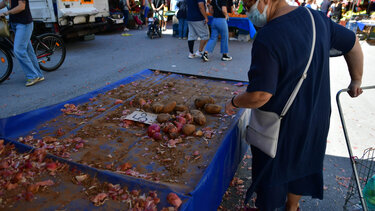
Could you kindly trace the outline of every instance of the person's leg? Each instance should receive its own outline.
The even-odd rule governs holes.
[[[183,37],[183,33],[184,21],[183,23],[184,19],[178,19],[179,23],[178,28],[179,36],[178,36],[181,40]]]
[[[40,74],[38,72],[34,67],[33,62],[29,55],[28,48],[29,45],[31,45],[30,39],[31,37],[33,26],[32,24],[22,24],[16,23],[18,24],[12,24],[13,28],[15,29],[14,50],[15,55],[19,62],[21,66],[21,67],[25,74],[27,79],[34,79],[38,78]],[[35,54],[34,52],[34,56],[35,58]]]
[[[186,19],[182,19],[183,21],[183,38],[187,39],[185,38],[187,38],[188,29],[187,20]]]
[[[218,19],[216,18],[214,18],[211,25],[211,34],[210,39],[209,39],[205,48],[205,53],[212,53],[214,49],[217,42],[218,37],[219,33],[218,23],[219,23]]]
[[[216,28],[217,28],[221,36],[221,54],[227,54],[229,50],[228,49],[228,34],[229,34],[228,30],[228,26],[225,18],[221,18],[217,20]]]
[[[193,58],[195,57],[193,51],[194,53],[194,43],[197,38],[197,35],[195,30],[195,26],[196,22],[192,21],[188,21],[189,32],[188,35],[188,41],[189,53],[190,51],[189,56],[189,58]]]
[[[35,70],[38,75],[39,78],[44,78],[42,71],[41,71],[37,57],[33,47],[31,41],[30,41],[27,46],[27,51],[30,58],[32,62],[33,66]],[[32,30],[30,31],[33,31],[33,22],[31,23],[32,25]]]
[[[301,195],[297,195],[290,193],[287,194],[287,198],[286,207],[287,211],[297,211],[297,210],[299,207],[299,200],[300,200],[302,196]]]
[[[204,49],[204,48],[206,45],[210,37],[208,26],[204,21],[204,20],[199,22],[199,37],[201,38],[199,50],[201,53]]]
[[[321,170],[321,172],[306,176],[293,181],[289,182],[288,187],[288,192],[286,205],[287,211],[296,211],[299,206],[299,201],[302,195],[305,196],[310,196],[313,198],[323,199],[323,173]]]
[[[194,48],[194,42],[196,41],[192,40],[188,40],[188,43],[189,51],[192,55],[193,54]]]
[[[128,30],[127,26],[128,22],[129,11],[127,10],[122,10],[123,14],[124,18],[123,16],[124,24],[124,31],[127,31]]]

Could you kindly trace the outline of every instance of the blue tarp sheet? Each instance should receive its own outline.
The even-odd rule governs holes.
[[[237,28],[245,30],[249,32],[251,38],[254,38],[255,33],[256,35],[256,30],[253,25],[251,21],[247,18],[234,17],[230,17],[228,22],[228,26],[231,27],[237,27]],[[213,18],[212,16],[208,16],[209,20],[208,24],[211,25],[212,20]]]
[[[375,26],[375,22],[365,22],[357,21],[357,25],[360,30],[363,31],[364,27],[367,26],[371,26],[371,27]]]
[[[195,187],[191,187],[191,191],[187,192],[181,191],[171,186],[125,175],[121,175],[108,171],[94,168],[61,158],[51,155],[52,158],[68,164],[92,175],[96,175],[100,180],[128,186],[130,188],[137,188],[143,191],[155,190],[159,192],[160,197],[162,201],[159,207],[164,207],[168,206],[166,199],[167,194],[171,192],[176,192],[183,199],[183,204],[179,210],[216,210],[221,203],[222,197],[235,173],[238,165],[247,149],[248,145],[241,139],[241,131],[237,125],[244,110],[240,110],[233,120],[219,147],[215,153],[211,161],[201,176],[199,181]],[[81,104],[89,101],[89,99],[115,88],[122,84],[126,84],[152,76],[154,74],[152,70],[145,70],[138,73],[111,84],[99,89],[58,104],[49,106],[8,118],[0,119],[0,138],[15,144],[17,148],[21,152],[29,151],[32,147],[17,142],[18,137],[26,135],[36,131],[37,126],[60,115],[61,111],[65,104]],[[96,209],[93,205],[87,202],[81,202],[75,201],[65,207],[70,208],[79,208],[89,210]],[[182,77],[178,74],[172,74],[168,77]],[[228,81],[226,83],[236,83]]]

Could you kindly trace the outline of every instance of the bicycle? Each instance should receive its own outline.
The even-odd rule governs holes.
[[[31,40],[33,47],[39,63],[40,68],[45,71],[49,72],[53,71],[57,69],[61,66],[65,59],[66,53],[66,48],[64,43],[61,37],[55,34],[51,33],[47,33],[39,35],[32,35]],[[10,38],[4,37],[0,37],[0,83],[6,80],[10,75],[13,69],[13,61],[12,57],[14,57],[13,48],[13,42]]]

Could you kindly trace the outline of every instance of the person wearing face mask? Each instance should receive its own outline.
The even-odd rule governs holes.
[[[358,40],[353,32],[333,22],[322,13],[305,7],[296,7],[288,5],[285,0],[244,0],[244,4],[248,12],[248,16],[254,25],[260,27],[253,43],[250,69],[248,73],[249,82],[246,91],[228,100],[225,107],[225,112],[229,115],[235,114],[237,108],[257,108],[262,111],[275,113],[279,117],[290,96],[300,80],[306,76],[296,96],[287,113],[282,117],[278,137],[276,156],[272,158],[255,146],[251,146],[252,156],[252,183],[246,194],[247,203],[255,191],[257,195],[255,205],[262,211],[274,210],[280,208],[289,211],[299,210],[299,201],[302,195],[320,199],[323,199],[323,164],[330,121],[331,107],[329,65],[330,49],[335,49],[343,53],[351,80],[348,87],[348,94],[352,97],[358,97],[362,92],[361,85],[363,69],[363,54]],[[314,34],[313,28],[316,32],[316,39],[312,38]],[[307,75],[303,74],[307,68]]]

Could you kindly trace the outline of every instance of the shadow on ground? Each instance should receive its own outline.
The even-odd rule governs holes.
[[[326,155],[324,163],[324,200],[313,199],[310,197],[303,197],[300,202],[301,210],[343,210],[343,209],[348,192],[351,180],[352,170],[349,158]],[[244,205],[243,198],[247,189],[251,183],[251,153],[249,149],[239,166],[236,174],[223,198],[222,202],[218,210],[244,210]],[[358,194],[356,191],[351,198],[349,202],[357,202],[359,198]],[[347,205],[348,210],[354,210],[354,207]],[[372,173],[373,169],[371,169]]]

